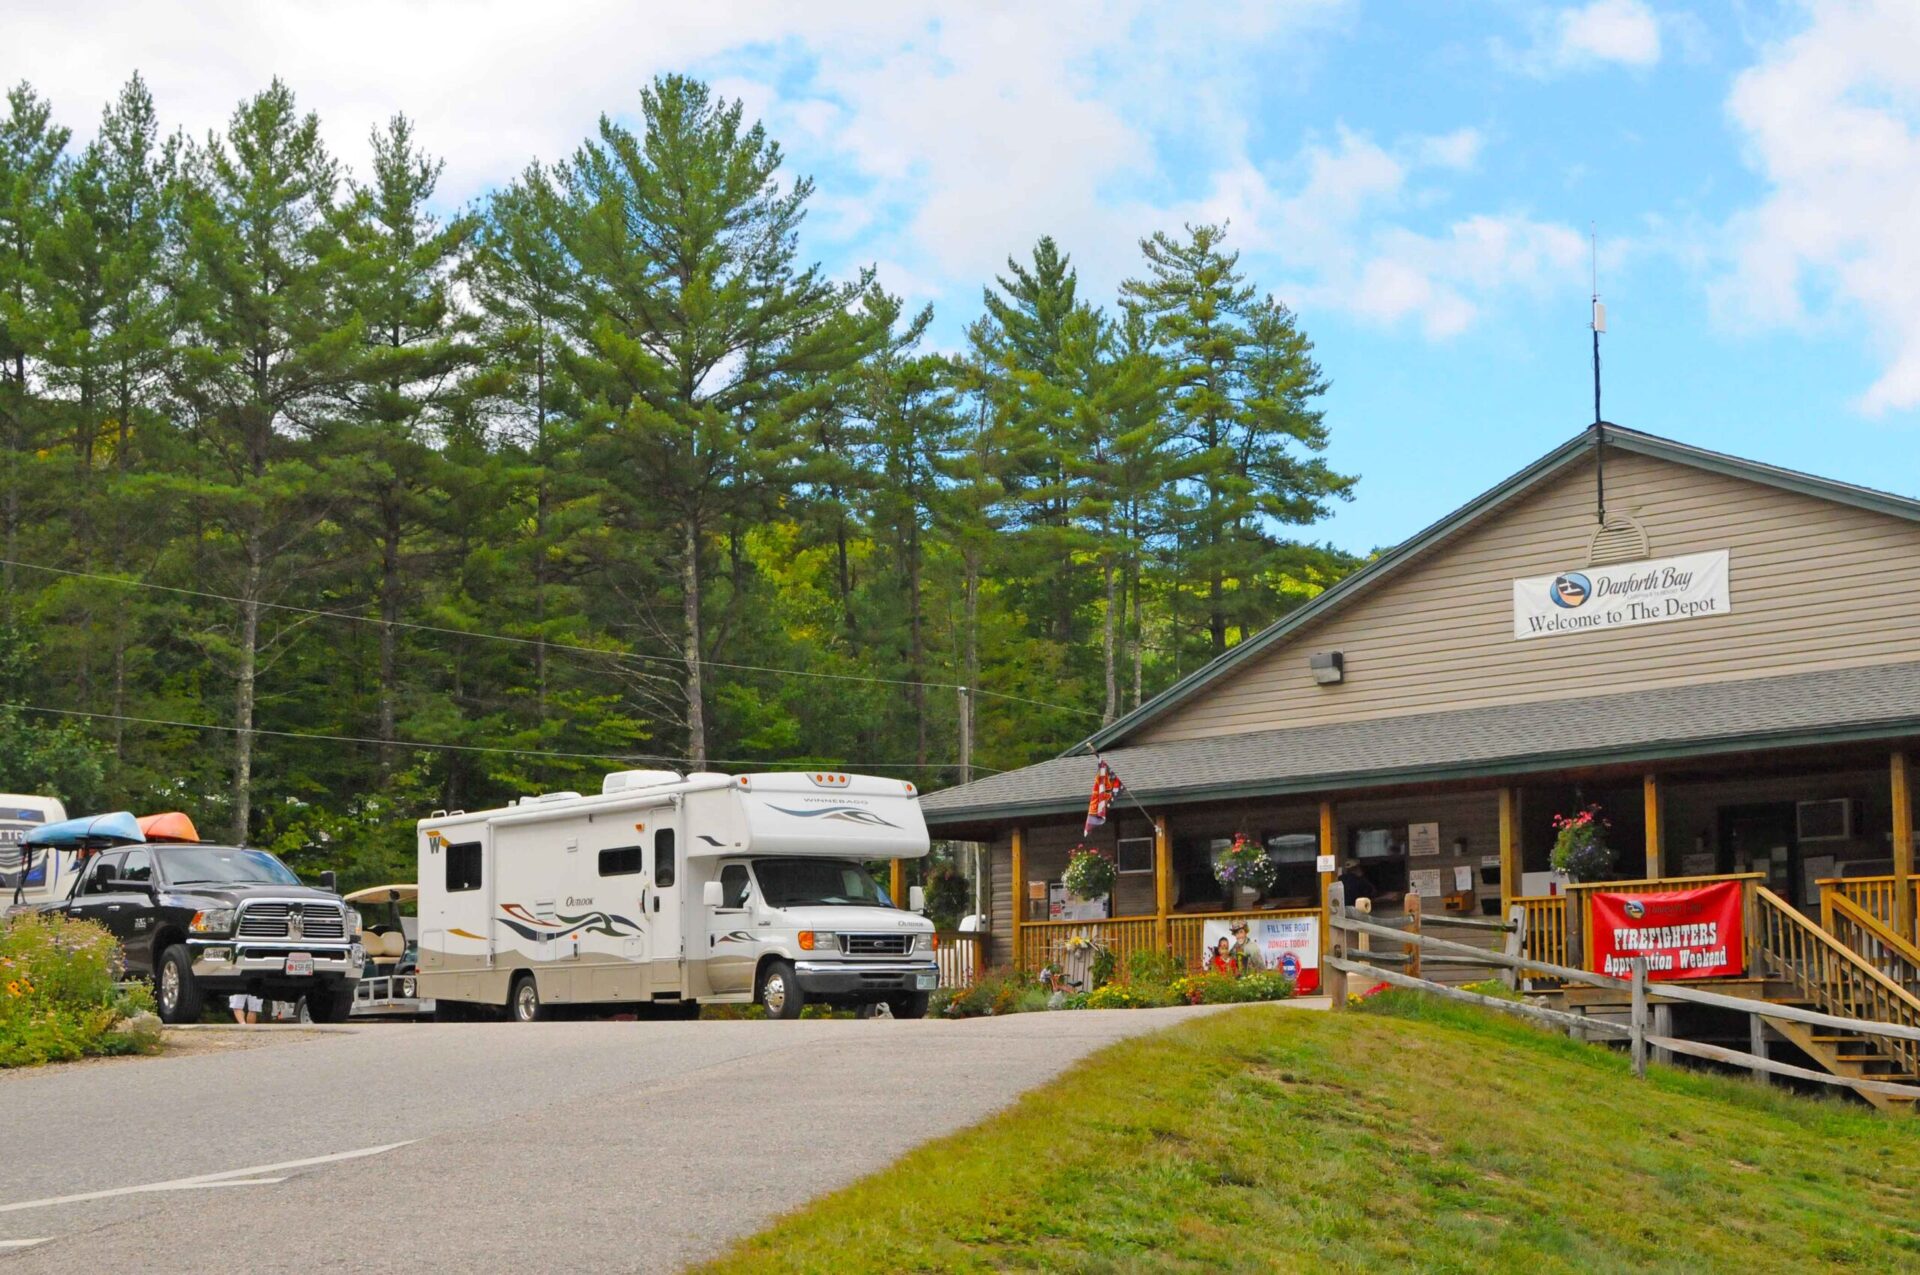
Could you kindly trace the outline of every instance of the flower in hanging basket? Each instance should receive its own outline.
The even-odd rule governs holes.
[[[1215,875],[1220,884],[1228,888],[1248,887],[1263,895],[1273,886],[1277,878],[1277,868],[1262,845],[1244,836],[1236,836],[1229,848],[1221,854],[1215,865]]]
[[[1557,834],[1551,854],[1551,864],[1554,869],[1565,872],[1575,883],[1607,879],[1615,869],[1614,850],[1606,844],[1606,832],[1611,824],[1602,816],[1598,805],[1589,805],[1571,816],[1555,815],[1552,822]]]
[[[1117,878],[1117,866],[1113,854],[1101,848],[1082,844],[1073,848],[1061,880],[1069,894],[1082,901],[1091,901],[1111,894]]]

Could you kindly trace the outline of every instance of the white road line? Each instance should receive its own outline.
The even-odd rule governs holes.
[[[18,1239],[0,1239],[0,1249],[22,1249],[50,1242],[53,1237],[44,1237],[42,1238]]]
[[[290,1161],[237,1169],[156,1183],[110,1189],[0,1205],[2,1213],[137,1194],[231,1186],[268,1185],[284,1181],[286,1177],[266,1177],[262,1175],[377,1155],[408,1145],[414,1140],[400,1142]]]

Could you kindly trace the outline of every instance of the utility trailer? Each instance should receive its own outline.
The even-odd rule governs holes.
[[[657,1006],[696,1016],[700,1005],[759,1002],[773,1018],[796,1018],[807,1002],[842,1007],[888,1006],[895,1017],[921,1017],[938,979],[933,924],[919,913],[918,888],[905,909],[878,884],[865,863],[926,856],[930,844],[913,783],[834,772],[747,774],[623,771],[606,776],[600,794],[553,793],[477,812],[438,812],[418,823],[419,997],[434,1000],[439,1018],[502,1010],[521,1022],[546,1017],[554,1006]]]

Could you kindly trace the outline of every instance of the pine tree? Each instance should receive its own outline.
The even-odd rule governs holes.
[[[824,381],[856,365],[886,338],[883,326],[855,304],[871,285],[869,276],[843,285],[798,262],[797,230],[813,185],[801,178],[782,190],[777,177],[783,154],[758,124],[746,126],[740,103],[716,100],[704,84],[680,76],[663,76],[642,93],[644,131],[638,136],[607,117],[562,173],[569,205],[564,234],[598,312],[581,368],[597,399],[598,461],[608,478],[603,508],[616,526],[655,539],[657,552],[677,556],[688,764],[703,768],[708,752],[705,666],[712,655],[704,610],[708,541],[767,476],[769,460],[783,452],[801,415],[817,401]]]
[[[251,827],[257,679],[262,649],[288,635],[262,635],[263,604],[284,586],[302,546],[322,557],[313,541],[328,495],[306,442],[359,377],[364,326],[347,305],[336,197],[339,169],[321,141],[317,116],[299,113],[292,91],[279,81],[237,107],[226,132],[191,148],[185,160],[181,292],[190,319],[174,390],[197,444],[197,472],[178,483],[200,524],[199,540],[213,560],[192,568],[240,599],[234,632],[206,635],[207,649],[223,657],[233,681],[230,835],[243,840]]]

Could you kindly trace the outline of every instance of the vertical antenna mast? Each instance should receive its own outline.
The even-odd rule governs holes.
[[[1590,222],[1591,303],[1590,324],[1592,334],[1594,393],[1594,424],[1596,459],[1596,494],[1597,520],[1603,528],[1606,521],[1604,475],[1604,427],[1601,405],[1600,335],[1606,330],[1606,313],[1598,292],[1597,281],[1597,228]]]

